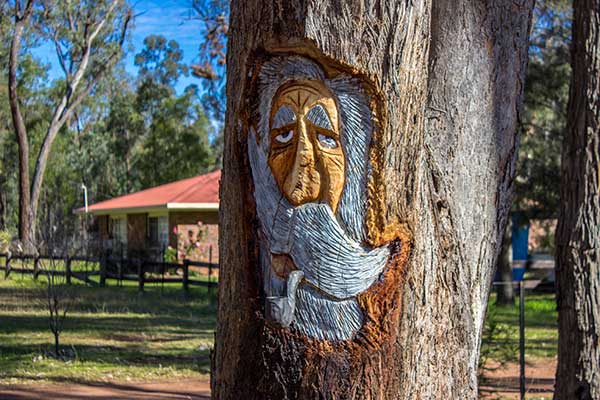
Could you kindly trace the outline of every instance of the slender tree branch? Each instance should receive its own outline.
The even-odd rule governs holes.
[[[55,46],[57,56],[61,67],[64,72],[68,83],[68,81],[70,74],[67,68],[60,44],[57,37],[57,36],[56,32],[53,36],[52,40]]]

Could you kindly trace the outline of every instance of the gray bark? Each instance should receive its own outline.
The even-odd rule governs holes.
[[[251,0],[232,4],[229,50],[224,166],[221,189],[220,236],[229,239],[220,243],[222,271],[220,278],[218,325],[213,363],[212,392],[215,399],[283,399],[349,399],[476,398],[480,338],[493,273],[510,206],[524,74],[527,57],[527,40],[533,0],[509,1],[384,1],[372,4],[361,1],[340,2],[335,0],[270,2]],[[400,277],[378,288],[390,309],[386,323],[365,334],[372,342],[356,340],[340,345],[326,345],[271,328],[264,320],[258,264],[259,236],[246,145],[252,120],[248,109],[252,101],[253,69],[272,54],[300,54],[318,61],[328,70],[352,74],[369,82],[368,91],[374,99],[378,122],[371,149],[373,179],[369,187],[369,238],[374,246],[386,241],[386,229],[402,222],[412,231],[410,258],[399,257]],[[401,253],[410,245],[405,238]]]
[[[557,294],[559,317],[559,348],[555,399],[600,399],[600,199],[600,56],[600,0],[583,0],[574,2],[572,62],[572,77],[569,102],[567,131],[563,141],[561,173],[561,200],[556,240],[557,258]]]
[[[29,244],[32,238],[31,225],[32,216],[31,212],[30,191],[29,146],[26,128],[21,111],[17,88],[18,84],[17,77],[18,59],[23,32],[31,16],[33,7],[33,0],[28,0],[23,10],[21,10],[20,1],[15,1],[14,14],[14,33],[11,41],[8,82],[9,88],[9,100],[11,112],[11,116],[19,149],[19,237],[25,244]]]

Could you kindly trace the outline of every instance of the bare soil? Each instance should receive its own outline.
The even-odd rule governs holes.
[[[139,400],[148,399],[181,400],[185,399],[202,400],[210,400],[210,385],[208,380],[191,380],[154,383],[106,383],[92,382],[55,384],[0,386],[0,400],[44,400],[48,399],[65,400],[83,399],[108,400]],[[519,399],[519,363],[510,363],[501,368],[497,364],[489,363],[488,367],[497,369],[486,372],[480,384],[480,400]],[[544,359],[530,360],[526,365],[526,399],[550,399],[553,393],[556,364],[556,359]]]
[[[520,393],[520,371],[518,363],[507,363],[504,367],[500,367],[496,364],[490,362],[487,367],[498,367],[497,369],[485,373],[483,378],[480,382],[480,400],[505,399],[519,399]],[[525,367],[525,377],[526,399],[551,399],[553,395],[557,362],[556,358],[542,358],[528,361]]]
[[[141,400],[145,399],[178,400],[188,399],[199,400],[210,400],[210,385],[208,381],[192,381],[179,381],[155,383],[128,383],[124,384],[108,383],[81,383],[67,384],[0,386],[0,399],[5,400],[55,400],[93,399],[98,400]]]

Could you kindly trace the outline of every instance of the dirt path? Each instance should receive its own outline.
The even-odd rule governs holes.
[[[484,374],[485,379],[480,382],[480,399],[490,400],[495,399],[518,399],[520,394],[519,363],[511,363],[500,369]],[[557,360],[555,359],[539,359],[527,362],[525,370],[526,382],[526,398],[545,399],[551,399],[553,393]]]
[[[210,400],[210,385],[208,381],[183,381],[155,383],[130,383],[122,384],[104,383],[68,384],[34,385],[0,386],[0,400],[73,400],[77,399],[136,400],[148,399],[181,400],[185,399],[202,400]]]
[[[77,399],[136,400],[154,399],[175,400],[206,400],[210,399],[210,385],[208,380],[190,380],[155,383],[88,383],[0,386],[0,400],[73,400]],[[485,379],[480,383],[480,400],[508,399],[519,399],[519,365],[515,363],[484,374]],[[543,399],[552,397],[556,364],[556,359],[541,359],[528,362],[526,366],[526,378],[527,398]]]

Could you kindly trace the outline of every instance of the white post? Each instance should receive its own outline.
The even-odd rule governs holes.
[[[88,211],[88,198],[87,189],[86,185],[82,183],[81,186],[84,192],[85,212],[87,215]]]

